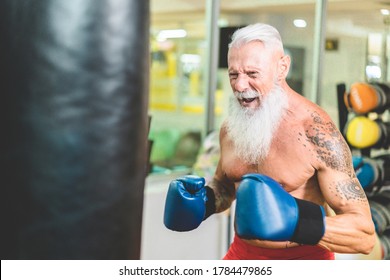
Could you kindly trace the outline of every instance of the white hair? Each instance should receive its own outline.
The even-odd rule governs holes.
[[[229,45],[229,49],[234,47],[235,48],[242,46],[244,44],[254,41],[259,41],[263,43],[265,47],[273,49],[276,51],[278,50],[284,53],[282,40],[280,34],[276,28],[270,25],[262,23],[255,23],[257,24],[252,24],[237,30],[233,33],[231,42]]]

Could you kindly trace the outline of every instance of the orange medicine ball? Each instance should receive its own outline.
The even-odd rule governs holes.
[[[350,92],[346,92],[344,95],[344,100],[345,104],[349,110],[353,110],[355,112],[359,114],[364,114],[369,112],[375,109],[379,106],[379,96],[376,90],[372,85],[365,83],[355,83],[351,85]]]

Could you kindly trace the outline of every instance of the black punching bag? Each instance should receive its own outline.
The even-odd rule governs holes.
[[[2,259],[140,259],[140,254],[143,196],[146,172],[147,116],[149,74],[149,0],[2,0],[0,6],[0,68],[1,74],[0,87],[2,99],[2,178],[1,182],[2,194],[1,250]]]

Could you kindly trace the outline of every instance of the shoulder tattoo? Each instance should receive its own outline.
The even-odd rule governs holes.
[[[314,151],[316,158],[327,166],[333,169],[347,174],[351,177],[353,177],[353,170],[350,150],[341,134],[332,121],[324,121],[322,117],[316,112],[311,113],[312,121],[305,131],[306,141],[310,143],[313,148],[314,145]]]

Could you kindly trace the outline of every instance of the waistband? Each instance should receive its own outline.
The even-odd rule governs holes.
[[[274,249],[257,247],[249,244],[245,242],[235,234],[233,242],[230,247],[224,259],[240,259],[263,260],[285,260],[289,259],[314,260],[335,260],[334,253],[327,250],[319,246],[305,245],[287,248],[279,249]]]

